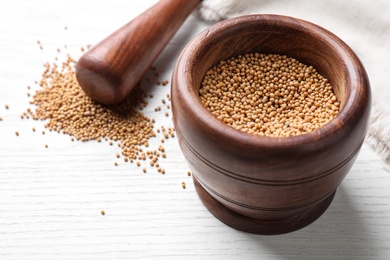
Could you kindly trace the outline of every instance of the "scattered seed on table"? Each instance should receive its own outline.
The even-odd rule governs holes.
[[[16,136],[19,136],[19,132],[17,131],[15,132]]]
[[[45,144],[45,148],[48,148],[48,146],[49,145]]]
[[[161,82],[163,86],[165,86],[170,82],[168,80],[164,80]]]
[[[152,144],[147,141],[156,135],[154,128],[155,119],[150,119],[137,110],[142,109],[146,107],[148,103],[146,99],[148,95],[142,91],[139,87],[135,88],[125,101],[117,105],[105,106],[99,104],[90,99],[82,90],[77,81],[75,74],[75,67],[76,61],[68,55],[67,60],[59,65],[46,63],[44,66],[45,69],[40,80],[35,83],[41,87],[32,97],[31,105],[34,105],[34,111],[28,107],[27,113],[23,115],[24,119],[30,117],[34,120],[47,120],[45,126],[48,130],[70,135],[72,141],[77,140],[83,142],[94,140],[101,142],[105,139],[111,145],[116,141],[122,152],[115,154],[117,158],[123,157],[124,161],[136,162],[137,166],[141,166],[139,160],[147,160],[146,152],[142,151],[141,146],[149,147]],[[156,160],[160,155],[157,148],[152,148],[150,161],[155,166],[165,173]],[[164,137],[169,138],[168,131],[164,128]],[[161,106],[158,106],[156,110],[161,111]],[[146,173],[146,168],[141,169]],[[148,97],[154,97],[151,93]],[[158,133],[161,129],[156,129]],[[41,134],[46,134],[43,130]],[[114,162],[115,166],[119,163]]]
[[[186,187],[186,186],[185,182],[182,182],[181,184],[183,189],[187,188]]]
[[[188,176],[191,176],[191,172],[189,170],[187,173]]]
[[[105,211],[103,210],[101,210],[101,215],[105,215]]]
[[[34,120],[49,120],[47,125],[49,129],[68,134],[74,137],[78,140],[85,141],[94,140],[101,141],[103,137],[110,139],[110,142],[117,141],[125,157],[133,158],[137,151],[138,146],[144,144],[147,139],[154,137],[153,126],[149,118],[136,111],[137,105],[142,102],[147,95],[137,87],[127,99],[123,102],[117,105],[109,106],[103,106],[93,101],[83,92],[78,83],[74,73],[74,68],[76,61],[69,56],[61,69],[55,65],[45,64],[46,69],[42,77],[42,89],[38,90],[33,98],[32,104],[37,106],[36,111],[31,113]]]
[[[9,110],[7,109],[9,109],[9,105],[7,104],[5,104],[5,109]]]
[[[118,166],[118,163],[116,162],[113,163],[115,164],[113,165]]]

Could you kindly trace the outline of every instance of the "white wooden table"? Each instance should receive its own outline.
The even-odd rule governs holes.
[[[390,259],[390,174],[383,169],[379,157],[365,144],[354,166],[340,187],[332,204],[322,217],[306,228],[289,234],[276,236],[261,236],[240,232],[224,225],[210,214],[197,197],[191,177],[187,176],[188,168],[175,138],[166,141],[167,158],[160,163],[167,170],[165,175],[150,171],[146,175],[135,165],[118,161],[120,166],[114,167],[115,153],[120,152],[119,147],[97,142],[72,142],[69,136],[47,131],[42,121],[23,120],[19,117],[29,106],[30,97],[38,87],[33,82],[40,79],[44,62],[53,62],[55,57],[64,58],[67,52],[77,59],[81,55],[80,46],[96,43],[156,2],[155,0],[132,1],[85,0],[77,1],[12,0],[0,2],[0,118],[0,185],[0,259],[226,259]],[[189,40],[210,25],[191,16],[186,22],[155,64],[161,74],[161,79],[170,79],[173,66],[181,50]],[[156,120],[156,125],[173,126],[170,118],[165,117],[164,112],[155,112],[154,108],[169,91],[169,86],[162,87],[150,82],[143,85],[146,91],[156,96],[143,113]],[[39,49],[38,40],[42,43],[43,51]],[[184,190],[181,185],[183,181],[188,185]]]

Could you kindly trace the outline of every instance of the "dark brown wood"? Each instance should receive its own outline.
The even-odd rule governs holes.
[[[130,22],[122,27],[85,53],[78,61],[76,67],[76,74],[78,82],[87,95],[96,101],[105,104],[113,104],[121,102],[137,84],[144,74],[191,12],[194,10],[201,0],[160,0],[160,1]]]
[[[250,232],[249,224],[256,219],[252,232],[263,234],[278,234],[301,228],[320,216],[330,202],[335,191],[350,170],[358,154],[366,133],[370,109],[371,98],[369,81],[364,68],[357,56],[343,41],[327,30],[308,22],[289,17],[273,15],[251,15],[227,20],[212,26],[189,43],[180,56],[175,68],[172,81],[172,98],[174,122],[181,149],[201,188],[197,188],[198,193],[203,202],[219,219],[233,227]],[[336,118],[316,131],[295,137],[281,138],[260,137],[241,132],[221,122],[204,108],[198,96],[198,90],[206,70],[220,61],[239,54],[254,53],[252,52],[285,54],[313,67],[329,79],[341,104],[341,111]],[[293,223],[287,220],[294,219]]]
[[[300,229],[312,223],[320,217],[327,209],[333,200],[336,192],[335,191],[323,200],[300,214],[296,214],[285,218],[265,219],[252,218],[237,213],[224,206],[210,195],[199,182],[193,174],[194,185],[198,195],[205,206],[212,214],[227,225],[244,232],[267,235],[274,235],[292,232]]]

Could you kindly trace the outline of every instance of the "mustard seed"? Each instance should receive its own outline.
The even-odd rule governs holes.
[[[168,85],[169,81],[168,80],[164,80],[160,83],[164,86]]]
[[[101,210],[101,215],[105,215],[105,211],[103,210]]]
[[[19,136],[19,132],[17,131],[15,132],[16,136]]]
[[[109,145],[113,145],[113,142],[117,142],[124,159],[126,158],[132,162],[139,156],[139,147],[143,145],[149,146],[148,140],[157,135],[153,130],[155,121],[148,118],[137,110],[138,107],[146,107],[147,103],[145,100],[148,96],[137,86],[128,97],[122,102],[116,105],[106,106],[99,104],[88,97],[83,91],[79,85],[75,75],[75,70],[76,60],[67,55],[67,60],[60,65],[44,63],[44,71],[39,82],[40,89],[33,95],[32,100],[30,104],[35,106],[35,111],[29,108],[26,114],[23,114],[24,119],[30,116],[34,120],[48,120],[44,127],[50,130],[70,135],[72,137],[72,141],[77,140],[84,142],[94,140],[101,142],[104,140],[109,141]],[[43,130],[41,134],[46,134]]]
[[[271,54],[261,54],[256,53],[236,56],[222,61],[207,71],[201,83],[199,94],[201,101],[208,110],[222,122],[240,131],[256,135],[272,137],[283,137],[294,136],[310,132],[324,125],[334,118],[338,113],[340,105],[328,80],[318,73],[315,68],[301,63],[297,60],[286,56]]]
[[[186,187],[186,183],[184,182],[182,182],[181,185],[184,190]]]

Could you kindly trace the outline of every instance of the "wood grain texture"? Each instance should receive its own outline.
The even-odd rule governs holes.
[[[200,0],[183,1],[181,0],[161,0],[141,14],[103,40],[82,56],[77,62],[76,71],[77,78],[85,93],[93,99],[104,104],[115,104],[125,99],[128,94],[137,84],[188,16],[200,2]]]
[[[355,54],[345,43],[327,30],[308,22],[290,17],[275,15],[249,15],[223,21],[209,28],[189,43],[180,56],[174,71],[172,82],[172,97],[174,120],[181,148],[199,184],[198,191],[202,188],[210,194],[218,205],[226,207],[228,211],[212,210],[219,218],[240,230],[263,234],[276,234],[290,232],[310,223],[323,212],[329,204],[329,200],[352,166],[362,145],[367,128],[371,102],[370,84],[364,68]],[[247,134],[230,127],[219,120],[205,108],[199,97],[199,91],[205,72],[221,61],[240,54],[244,55],[249,53],[278,54],[295,58],[307,65],[312,66],[335,86],[335,93],[341,105],[340,113],[327,124],[316,130],[306,134],[287,138],[271,138]],[[232,212],[233,221],[226,214],[229,210],[243,216],[242,221]],[[206,198],[208,209],[212,204],[211,200]],[[201,191],[199,197],[204,198],[205,192]],[[254,223],[259,223],[251,229]]]
[[[119,163],[118,168],[113,165],[118,148],[104,143],[91,142],[87,143],[71,142],[69,136],[47,131],[43,122],[21,120],[19,116],[28,106],[27,92],[33,93],[38,87],[33,82],[39,79],[43,69],[42,64],[57,57],[61,60],[66,53],[71,53],[74,58],[81,56],[80,46],[96,43],[155,3],[155,0],[133,1],[124,0],[112,1],[75,1],[14,0],[0,2],[0,83],[0,149],[0,259],[385,259],[390,255],[390,175],[382,168],[379,158],[368,146],[364,145],[351,171],[342,184],[328,210],[313,224],[299,231],[280,236],[262,236],[243,233],[226,226],[209,213],[198,198],[191,178],[186,175],[188,169],[175,138],[166,142],[167,158],[163,163],[168,172],[165,176],[155,173],[144,174],[134,165]],[[154,64],[161,72],[161,79],[170,79],[174,64],[180,52],[188,41],[208,26],[191,16]],[[152,73],[150,82],[143,81],[143,88],[155,96],[144,113],[155,119],[158,125],[172,125],[171,117],[165,117],[164,111],[154,113],[154,108],[162,105],[161,101],[169,92],[169,87],[156,86]],[[38,49],[37,40],[41,41],[44,50]],[[186,190],[181,189],[181,181],[186,181]],[[102,208],[106,213],[105,217],[100,214]],[[20,136],[16,138],[15,131],[20,131]],[[31,127],[36,127],[37,132],[32,132]],[[9,104],[9,110],[5,110],[5,104]]]

